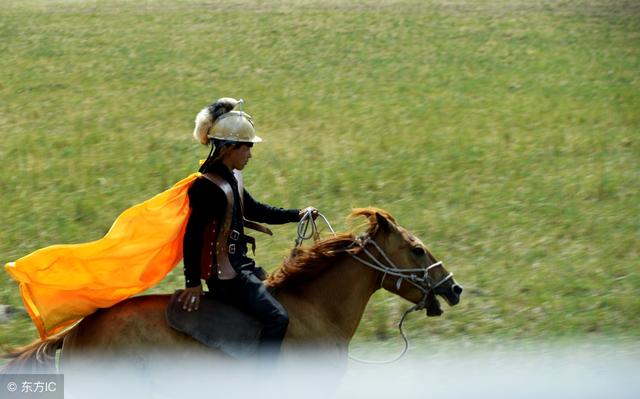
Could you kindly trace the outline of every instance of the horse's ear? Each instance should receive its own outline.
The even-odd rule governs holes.
[[[395,219],[386,211],[382,209],[369,207],[371,208],[358,208],[354,209],[350,215],[350,217],[354,217],[363,216],[367,218],[369,222],[369,229],[368,234],[374,234],[378,230],[383,230],[392,231],[395,229],[396,223]]]
[[[379,212],[376,212],[375,215],[377,225],[379,230],[388,231],[392,231],[392,225],[390,221],[384,215]]]

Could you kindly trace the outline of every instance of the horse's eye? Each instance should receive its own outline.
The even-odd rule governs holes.
[[[412,253],[417,256],[423,256],[425,255],[425,251],[424,248],[417,246],[412,249]]]

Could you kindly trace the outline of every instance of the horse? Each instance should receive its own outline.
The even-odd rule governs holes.
[[[348,357],[348,346],[360,322],[370,297],[381,288],[406,299],[419,309],[426,308],[428,315],[438,316],[443,313],[436,296],[442,297],[451,307],[459,303],[463,289],[417,237],[398,224],[388,212],[375,208],[360,208],[352,210],[351,217],[365,217],[368,221],[365,234],[343,233],[316,242],[308,248],[295,251],[265,282],[288,312],[290,321],[281,350],[281,357],[285,357],[297,348],[311,348],[332,356],[346,366]],[[169,327],[165,319],[165,312],[171,295],[143,295],[130,298],[109,308],[99,310],[83,319],[69,330],[14,351],[14,358],[3,371],[27,371],[50,372],[56,369],[56,353],[60,348],[59,361],[61,368],[91,353],[99,357],[139,354],[142,358],[154,351],[167,351],[184,359],[194,353],[209,353],[217,359],[227,358],[225,355],[205,346],[188,336]]]

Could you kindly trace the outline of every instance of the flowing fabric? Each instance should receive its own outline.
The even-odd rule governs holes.
[[[172,188],[126,210],[118,217],[104,237],[96,241],[79,244],[50,246],[36,251],[16,261],[5,265],[6,271],[19,283],[21,293],[26,309],[34,322],[42,339],[62,331],[99,308],[106,308],[153,286],[162,280],[182,258],[182,243],[190,210],[187,190],[200,173],[195,173],[175,184]]]

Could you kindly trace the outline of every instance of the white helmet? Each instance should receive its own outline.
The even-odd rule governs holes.
[[[200,111],[196,117],[195,122],[194,137],[203,144],[207,144],[213,139],[237,142],[244,142],[257,143],[263,140],[256,134],[252,118],[246,113],[235,108],[242,105],[245,101],[226,97],[218,100]]]

